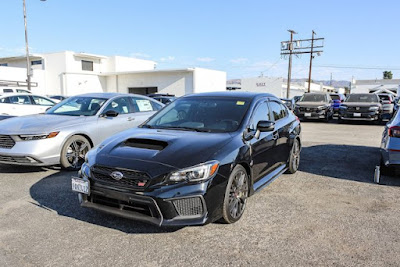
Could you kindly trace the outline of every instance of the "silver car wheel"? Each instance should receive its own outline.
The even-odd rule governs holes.
[[[85,137],[81,136],[74,136],[67,140],[67,141],[64,145],[61,155],[61,160],[60,160],[62,167],[69,169],[76,170],[80,168],[84,162],[86,153],[91,149],[91,145],[89,141]]]

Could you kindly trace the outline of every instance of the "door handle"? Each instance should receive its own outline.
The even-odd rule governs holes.
[[[136,119],[133,117],[128,117],[127,119],[128,121],[132,121]]]

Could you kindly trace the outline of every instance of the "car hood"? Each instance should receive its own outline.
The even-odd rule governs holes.
[[[63,128],[87,122],[87,117],[68,116],[58,115],[38,114],[34,115],[15,117],[0,121],[0,134],[7,134],[11,135],[24,134],[41,134],[62,129]]]
[[[121,133],[108,139],[100,145],[95,156],[94,164],[115,167],[144,171],[148,173],[153,177],[167,172],[192,166],[211,160],[212,155],[214,154],[232,139],[232,135],[228,133],[206,133],[187,131],[164,130],[136,128]]]
[[[310,102],[304,101],[306,102],[297,102],[296,105],[302,107],[312,107],[327,106],[328,104],[329,103],[319,102]]]
[[[377,106],[381,107],[381,104],[380,103],[376,103],[360,102],[345,102],[341,105],[344,105],[350,107],[366,107]]]

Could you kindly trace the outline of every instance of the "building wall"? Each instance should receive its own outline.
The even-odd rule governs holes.
[[[26,68],[12,67],[6,67],[0,66],[0,80],[15,81],[22,82],[26,82],[27,77]],[[38,87],[32,87],[32,92],[35,93],[39,94],[43,94],[44,90],[45,76],[45,71],[40,69],[33,69],[32,72],[31,82],[39,84],[38,85]],[[9,87],[16,88],[22,88],[26,89],[27,87],[26,86],[22,87],[11,86]]]
[[[400,84],[400,79],[395,79],[389,80],[376,79],[378,80],[353,80],[351,86],[351,93],[369,93],[371,89],[372,90],[378,90],[385,89],[395,91],[395,92],[399,90]]]
[[[283,78],[260,77],[257,77],[253,78],[245,78],[241,80],[241,90],[243,91],[247,91],[263,93],[269,93],[274,95],[278,97],[282,97],[282,88]]]
[[[192,92],[188,91],[192,88],[188,87],[187,88],[186,94],[191,93],[214,92],[217,91],[226,91],[226,76],[227,78],[226,72],[219,71],[200,68],[194,68],[194,87]]]
[[[113,92],[128,93],[129,89],[127,88],[135,87],[139,88],[144,87],[157,87],[159,93],[165,93],[173,94],[177,96],[182,96],[188,91],[193,92],[193,72],[158,72],[153,72],[151,73],[135,73],[115,75],[106,76],[106,87],[108,92]]]
[[[136,71],[151,70],[155,69],[156,63],[152,61],[126,57],[116,56],[112,56],[105,60],[104,61],[105,68],[104,68],[103,72],[117,72]]]

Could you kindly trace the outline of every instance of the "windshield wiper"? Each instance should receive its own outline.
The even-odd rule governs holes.
[[[180,126],[173,126],[169,127],[160,127],[160,129],[164,129],[177,130],[192,131],[201,132],[210,132],[210,130],[201,128],[190,127]]]

